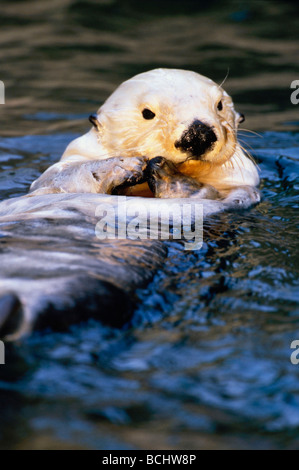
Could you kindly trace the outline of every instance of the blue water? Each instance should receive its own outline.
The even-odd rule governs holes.
[[[299,412],[299,366],[292,365],[290,343],[299,337],[297,228],[298,224],[298,194],[299,136],[291,133],[267,132],[260,137],[248,138],[261,171],[263,202],[254,209],[242,214],[223,214],[208,220],[205,227],[205,244],[200,252],[187,252],[175,243],[168,242],[169,253],[163,271],[157,273],[150,285],[137,293],[139,301],[131,325],[121,331],[107,328],[95,322],[74,327],[67,334],[37,333],[8,351],[9,366],[0,369],[1,423],[2,447],[67,448],[129,449],[134,448],[294,448],[298,446]],[[4,186],[9,173],[17,195],[27,192],[27,185],[45,163],[57,157],[58,149],[74,136],[56,135],[49,137],[29,137],[0,139],[2,169],[1,194],[8,196],[14,195]],[[38,153],[30,153],[30,148],[36,149]]]

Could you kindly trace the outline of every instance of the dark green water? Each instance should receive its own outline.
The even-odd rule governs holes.
[[[204,248],[198,253],[187,253],[175,244],[169,244],[169,255],[162,272],[158,272],[150,285],[137,293],[139,301],[131,327],[120,331],[94,323],[77,326],[66,334],[37,334],[7,351],[7,366],[0,366],[0,448],[81,448],[110,449],[299,448],[299,366],[290,364],[291,342],[299,337],[297,233],[298,229],[299,107],[290,103],[290,83],[299,78],[298,43],[299,19],[297,2],[229,2],[172,1],[141,3],[133,0],[92,2],[54,0],[39,2],[2,2],[0,16],[0,79],[6,84],[6,104],[0,106],[1,133],[0,142],[0,200],[26,193],[30,183],[60,155],[68,142],[89,127],[87,118],[120,82],[134,74],[158,66],[188,68],[207,75],[220,83],[230,68],[225,88],[234,98],[238,109],[247,115],[246,128],[260,132],[261,136],[241,135],[258,161],[261,169],[263,201],[258,207],[244,214],[225,214],[208,221]]]

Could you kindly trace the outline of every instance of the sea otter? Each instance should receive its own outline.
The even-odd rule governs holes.
[[[63,329],[72,323],[93,317],[117,326],[127,322],[134,309],[134,291],[150,280],[156,269],[160,268],[167,253],[166,247],[161,240],[99,239],[95,233],[98,210],[112,210],[129,202],[136,209],[150,209],[153,204],[160,206],[166,199],[173,198],[179,209],[178,218],[186,204],[198,199],[204,217],[237,208],[247,208],[260,201],[260,196],[257,188],[259,177],[255,164],[245,154],[237,140],[237,128],[243,117],[234,110],[232,100],[222,88],[209,79],[193,72],[178,70],[158,69],[135,76],[122,84],[90,119],[92,127],[88,133],[69,144],[60,161],[51,167],[32,185],[29,195],[0,202],[1,232],[1,243],[0,338],[15,340],[37,328]],[[124,195],[153,197],[118,197]]]
[[[213,186],[221,195],[227,195],[237,187],[244,187],[243,193],[254,203],[258,202],[257,191],[246,190],[259,184],[259,176],[254,162],[246,154],[237,140],[237,129],[244,116],[235,111],[232,100],[224,90],[210,79],[191,71],[172,69],[156,69],[138,75],[122,83],[95,114],[89,117],[93,125],[89,132],[71,142],[66,149],[60,161],[47,170],[31,187],[31,195],[61,192],[98,192],[111,194],[117,185],[114,180],[123,188],[123,194],[144,196],[153,196],[140,171],[144,167],[145,160],[160,156],[176,164],[177,171],[199,182]],[[137,177],[130,180],[132,172]]]

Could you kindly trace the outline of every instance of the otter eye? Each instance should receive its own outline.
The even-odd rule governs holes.
[[[223,109],[223,105],[222,101],[219,101],[218,106],[217,104],[217,109],[220,111],[224,110]]]
[[[142,114],[144,119],[149,120],[153,119],[155,117],[155,113],[153,112],[149,109],[145,108],[144,110],[143,108]]]

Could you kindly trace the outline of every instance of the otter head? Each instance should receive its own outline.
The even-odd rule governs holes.
[[[78,143],[82,156],[92,158],[105,158],[115,156],[139,156],[146,155],[149,159],[160,155],[176,163],[181,163],[187,160],[199,160],[221,165],[234,154],[236,146],[236,132],[238,124],[242,120],[242,116],[234,110],[232,100],[224,90],[211,80],[194,72],[174,69],[156,69],[138,75],[122,83],[95,114],[90,117],[93,127],[88,135],[90,140],[84,142],[79,139],[72,144],[77,143],[72,149],[67,149],[64,158],[78,152]]]

